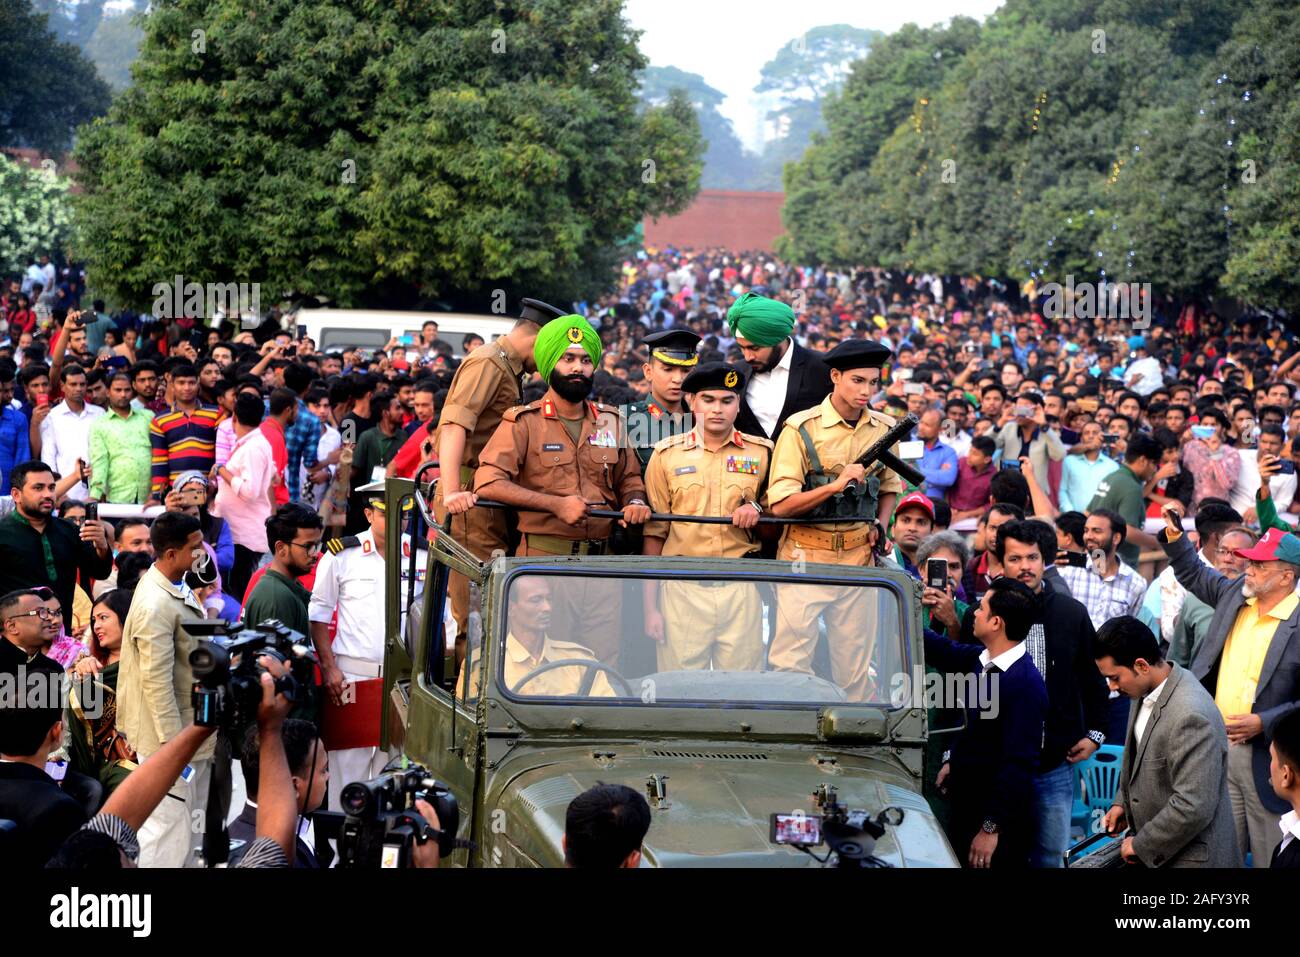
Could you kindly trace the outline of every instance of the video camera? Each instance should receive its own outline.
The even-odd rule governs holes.
[[[220,620],[198,620],[181,623],[183,629],[200,640],[199,646],[190,653],[189,660],[195,679],[192,696],[196,724],[203,727],[242,728],[254,721],[262,696],[260,676],[265,669],[257,662],[263,654],[288,665],[289,673],[276,679],[276,691],[284,694],[291,701],[297,701],[313,682],[316,657],[306,638],[275,619],[268,619],[254,626]]]
[[[898,826],[904,820],[904,810],[894,806],[886,807],[873,818],[867,810],[847,808],[837,802],[835,786],[823,784],[813,793],[813,800],[823,813],[810,815],[802,812],[772,814],[770,820],[770,841],[775,844],[791,846],[825,865],[831,862],[832,854],[836,857],[835,866],[842,868],[885,868],[894,866],[873,855],[875,841],[885,834],[887,826]],[[808,848],[826,843],[830,849],[825,857],[818,857]]]
[[[464,844],[455,838],[460,821],[458,804],[453,794],[435,780],[427,769],[417,764],[407,768],[386,771],[370,781],[350,783],[343,788],[340,797],[341,810],[345,816],[338,833],[339,867],[398,869],[408,867],[414,845],[432,839],[437,841],[441,856],[445,857]],[[416,800],[426,800],[434,809],[442,830],[433,829],[415,807]]]

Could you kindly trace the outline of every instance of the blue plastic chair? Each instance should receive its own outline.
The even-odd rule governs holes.
[[[1075,765],[1075,796],[1071,813],[1071,827],[1078,830],[1086,837],[1093,833],[1094,821],[1099,821],[1112,805],[1118,789],[1123,756],[1123,747],[1116,745],[1102,745],[1092,757]]]

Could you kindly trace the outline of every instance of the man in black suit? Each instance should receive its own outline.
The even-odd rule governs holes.
[[[326,798],[328,782],[328,757],[315,726],[309,722],[296,719],[285,719],[282,730],[283,745],[298,805],[299,816],[307,817],[320,808]],[[258,726],[249,726],[244,740],[241,761],[248,800],[239,817],[229,825],[231,863],[237,863],[257,837],[259,765],[261,743]],[[298,835],[292,867],[312,869],[328,867],[330,860],[319,860],[311,847]]]
[[[980,645],[958,644],[927,629],[925,635],[927,663],[946,671],[980,676],[968,693],[966,726],[954,744],[951,755],[939,773],[936,784],[952,796],[953,836],[956,852],[971,868],[1027,868],[1036,836],[1033,816],[1034,780],[1040,762],[1048,703],[1048,691],[1023,642],[1038,616],[1038,599],[1026,585],[1008,578],[998,578],[991,585],[974,612],[973,628]]]
[[[747,292],[736,301],[728,312],[727,321],[749,367],[749,377],[736,422],[736,428],[742,432],[775,440],[787,418],[794,413],[817,406],[833,390],[829,370],[819,354],[797,344],[792,337],[796,314],[788,304]]]
[[[60,746],[63,732],[60,690],[55,683],[60,675],[38,670],[29,670],[0,672],[0,682],[11,683],[15,686],[4,690],[5,697],[15,693],[19,699],[0,708],[0,818],[16,823],[16,830],[5,839],[2,856],[6,865],[17,870],[42,868],[69,836],[87,821],[87,813],[80,803],[64,792],[45,769],[49,754]],[[42,681],[47,686],[39,689],[35,686]]]
[[[1030,520],[1007,522],[999,527],[992,548],[1005,577],[1018,579],[1039,597],[1039,613],[1025,641],[1026,650],[1044,680],[1048,695],[1048,711],[1040,768],[1035,778],[1034,816],[1037,827],[1036,845],[1030,859],[1035,867],[1062,867],[1070,836],[1070,820],[1075,788],[1073,765],[1091,756],[1106,740],[1105,730],[1109,724],[1109,692],[1093,656],[1095,632],[1086,608],[1063,589],[1058,590],[1044,580],[1045,558],[1054,555],[1054,533],[1040,521]],[[970,634],[972,621],[969,612],[963,623],[963,636]]]
[[[1274,850],[1271,861],[1271,868],[1300,869],[1300,713],[1292,712],[1277,722],[1270,748],[1270,781],[1276,797],[1290,804],[1291,808],[1278,822],[1283,837],[1280,846]]]

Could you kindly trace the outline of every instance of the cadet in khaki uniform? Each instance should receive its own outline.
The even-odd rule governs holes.
[[[869,340],[847,340],[826,355],[825,362],[830,367],[833,391],[819,406],[788,417],[777,440],[770,473],[767,500],[774,516],[793,517],[811,514],[851,482],[868,482],[866,470],[855,461],[895,423],[892,419],[868,408],[868,400],[879,389],[880,367],[890,354],[887,348]],[[879,689],[872,689],[869,671],[875,631],[874,606],[866,592],[853,598],[846,587],[805,585],[778,587],[778,611],[767,663],[771,669],[811,673],[820,617],[826,621],[834,681],[855,701],[879,696]],[[868,562],[872,529],[865,519],[862,523],[788,526],[778,550],[778,560],[865,566]],[[879,480],[877,515],[886,522],[902,487],[899,477],[887,469]],[[824,474],[835,478],[819,487],[810,479],[817,471],[809,446]]]
[[[612,521],[587,517],[590,507],[621,510],[624,524],[642,524],[650,514],[637,458],[620,437],[617,409],[588,401],[601,351],[599,336],[585,318],[573,314],[548,323],[539,334],[533,349],[538,369],[551,386],[540,401],[510,409],[482,452],[474,484],[475,494],[519,508],[518,525],[523,535],[517,555],[597,555],[606,552]],[[566,637],[580,634],[602,661],[616,668],[620,649],[619,583],[590,578],[577,580],[556,594],[555,632]]]
[[[569,659],[596,660],[591,650],[577,643],[550,638],[555,592],[577,584],[579,580],[536,576],[525,576],[516,579],[511,586],[508,602],[507,619],[510,628],[504,644],[504,685],[508,692],[523,696],[561,697],[582,694],[595,697],[613,697],[615,693],[603,671],[578,665],[555,668],[521,684],[531,672],[549,663]],[[471,660],[470,699],[477,698],[480,686],[479,654],[477,648]]]
[[[655,446],[665,438],[688,431],[690,425],[683,402],[684,380],[700,360],[696,351],[701,337],[687,330],[670,329],[645,336],[642,343],[651,351],[642,369],[651,391],[645,398],[627,407],[626,431],[644,472]]]
[[[655,447],[645,474],[647,492],[654,511],[705,516],[731,516],[732,525],[653,522],[645,526],[644,554],[742,558],[759,553],[752,531],[763,511],[759,503],[768,471],[773,443],[735,430],[734,424],[745,385],[744,375],[730,365],[714,363],[697,368],[686,377],[682,387],[689,397],[695,425],[691,432],[662,440]],[[699,581],[646,582],[647,632],[658,644],[658,670],[700,669],[761,671],[763,667],[762,604],[757,588],[751,583]]]
[[[521,376],[534,370],[533,347],[539,331],[549,321],[563,314],[561,310],[538,300],[524,298],[520,318],[510,331],[491,343],[484,344],[465,357],[454,376],[440,416],[435,445],[439,452],[440,476],[432,505],[436,519],[443,524],[451,514],[451,535],[481,560],[490,560],[494,551],[504,555],[508,546],[507,514],[501,509],[474,509],[473,477],[481,452],[509,408],[519,404],[522,396]],[[463,661],[469,610],[469,580],[454,572],[450,574],[448,590],[458,630],[456,652],[458,661]]]

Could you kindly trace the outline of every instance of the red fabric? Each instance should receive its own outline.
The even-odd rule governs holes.
[[[273,486],[274,501],[276,506],[288,504],[290,497],[287,485],[286,472],[288,465],[288,456],[284,429],[277,419],[269,417],[262,422],[260,429],[266,437],[271,445],[274,463],[281,480]]]
[[[241,605],[246,604],[251,593],[267,570],[271,566],[267,565],[254,571],[250,578],[249,583],[241,600]],[[298,581],[310,592],[314,586],[315,566],[307,575],[299,577]]]
[[[430,437],[424,425],[419,425],[391,461],[396,477],[413,478],[416,471],[424,459],[421,449],[422,444]]]

